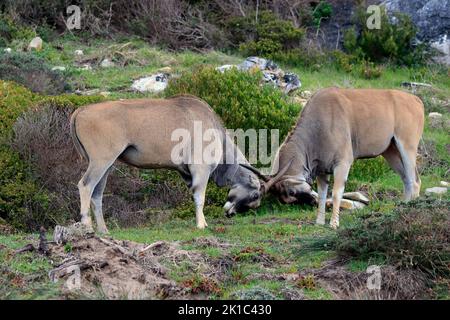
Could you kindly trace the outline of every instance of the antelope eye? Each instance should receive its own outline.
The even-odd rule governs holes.
[[[254,193],[251,198],[252,200],[253,201],[258,199],[259,198],[259,194],[258,193]]]
[[[295,196],[295,191],[293,190],[289,190],[289,196]]]

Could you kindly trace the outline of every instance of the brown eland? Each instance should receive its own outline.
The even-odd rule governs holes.
[[[71,117],[71,134],[77,150],[89,163],[87,170],[78,184],[81,204],[80,211],[82,221],[87,227],[92,228],[92,221],[88,213],[92,204],[98,232],[107,233],[102,211],[102,197],[108,174],[113,164],[117,160],[138,168],[164,168],[178,171],[192,192],[195,203],[196,221],[197,227],[203,230],[207,225],[203,212],[207,184],[210,177],[218,186],[230,186],[228,198],[224,207],[226,215],[230,216],[237,212],[242,212],[260,205],[262,184],[255,173],[239,165],[249,163],[227,134],[220,120],[206,102],[191,95],[181,95],[166,99],[140,99],[104,102],[86,106],[76,110]],[[194,161],[198,153],[194,149],[200,145],[200,151],[207,149],[213,143],[206,140],[216,141],[216,146],[212,149],[217,151],[212,161]],[[181,135],[173,134],[177,132],[188,135],[192,140],[181,141]],[[211,135],[205,138],[212,131],[218,135],[213,139]]]
[[[356,159],[373,158],[380,155],[384,157],[392,169],[400,175],[404,185],[404,200],[410,200],[419,196],[421,183],[416,166],[416,156],[424,125],[424,109],[422,101],[414,95],[399,90],[326,88],[319,91],[308,101],[294,127],[279,149],[274,163],[275,167],[288,166],[280,177],[279,173],[273,178],[266,177],[257,170],[245,164],[243,166],[250,169],[262,178],[268,180],[267,185],[271,186],[271,191],[278,195],[282,202],[291,203],[313,201],[315,194],[311,187],[314,180],[317,180],[318,196],[318,214],[316,223],[325,224],[326,200],[330,174],[334,176],[332,195],[333,208],[330,224],[335,230],[339,225],[339,212],[340,204],[351,165]]]

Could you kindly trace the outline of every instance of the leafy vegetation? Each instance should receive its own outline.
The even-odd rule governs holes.
[[[192,94],[205,100],[221,118],[228,129],[256,129],[263,128],[280,130],[280,136],[284,137],[290,129],[299,113],[299,106],[291,102],[280,90],[268,85],[261,85],[261,72],[243,72],[233,69],[222,73],[211,67],[204,67],[189,73],[184,74],[181,78],[173,80],[165,92],[166,96],[184,93]]]
[[[52,71],[44,59],[35,56],[29,53],[17,52],[8,53],[4,52],[0,52],[0,79],[14,81],[25,86],[34,92],[50,95],[62,93],[68,89],[68,86],[65,82],[64,76],[60,72]]]
[[[414,42],[417,31],[410,18],[404,14],[396,13],[392,19],[383,7],[381,13],[380,29],[370,29],[366,22],[369,16],[364,10],[360,9],[356,16],[357,25],[362,31],[358,33],[356,27],[349,28],[344,35],[344,48],[350,53],[362,60],[368,60],[374,62],[381,62],[390,61],[397,64],[404,65],[415,65],[425,63],[427,56],[426,44],[415,45]]]
[[[352,224],[340,230],[337,235],[336,246],[338,254],[345,256],[349,255],[365,260],[372,258],[376,259],[380,257],[388,263],[403,268],[418,268],[435,278],[441,276],[446,277],[450,276],[450,216],[449,211],[450,203],[449,199],[440,199],[428,198],[423,200],[417,200],[399,205],[392,211],[383,213],[375,212],[365,212],[357,216]]]

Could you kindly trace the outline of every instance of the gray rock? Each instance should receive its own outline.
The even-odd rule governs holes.
[[[140,92],[153,92],[155,93],[163,91],[167,86],[168,84],[168,75],[163,73],[158,73],[147,77],[145,77],[134,81],[131,87],[134,90]]]
[[[436,194],[441,195],[446,193],[447,192],[447,188],[445,187],[431,187],[433,188],[428,188],[425,190],[425,194],[427,195]]]
[[[100,64],[101,67],[104,68],[114,67],[115,65],[115,63],[109,59],[107,58],[105,58]]]
[[[443,54],[437,61],[450,65],[450,43],[449,39],[450,21],[450,0],[388,0],[383,2],[389,12],[401,12],[409,15],[418,29],[418,36],[419,40],[427,42]]]

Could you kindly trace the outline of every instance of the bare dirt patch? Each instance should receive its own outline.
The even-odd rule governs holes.
[[[213,259],[199,251],[182,249],[179,242],[158,241],[149,245],[127,241],[120,241],[107,237],[100,237],[88,233],[82,234],[74,232],[71,228],[57,227],[58,233],[57,241],[46,242],[48,258],[55,267],[48,274],[51,281],[60,282],[64,298],[145,299],[194,299],[205,298],[208,294],[220,294],[218,283],[224,279],[233,261],[225,256]],[[213,238],[197,238],[198,245],[221,247],[225,248],[230,245]],[[26,251],[37,251],[42,243],[25,245],[26,250],[18,250],[16,254]],[[173,280],[173,271],[186,280],[177,282]],[[65,232],[60,231],[65,228]]]
[[[319,269],[313,269],[303,270],[300,274],[300,280],[307,281],[308,285],[317,285],[332,293],[335,299],[365,299],[388,300],[401,300],[420,299],[427,298],[427,292],[426,277],[420,271],[414,270],[400,270],[392,266],[381,266],[381,286],[380,290],[374,289],[368,289],[367,283],[368,279],[371,274],[364,272],[352,272],[347,270],[345,266],[338,262],[334,261]]]

